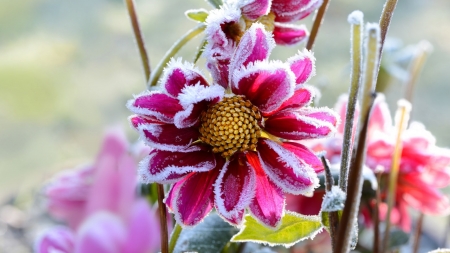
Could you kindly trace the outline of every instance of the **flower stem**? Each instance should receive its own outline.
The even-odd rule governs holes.
[[[145,78],[146,83],[149,80],[151,72],[150,64],[142,34],[140,28],[135,8],[134,0],[125,0],[130,18],[134,34],[138,47],[144,70]]]
[[[364,78],[364,85],[362,95],[362,103],[359,124],[359,134],[357,138],[355,158],[351,161],[348,182],[347,196],[340,224],[346,224],[343,226],[339,226],[339,231],[335,253],[346,253],[350,251],[350,245],[353,227],[357,219],[357,215],[359,210],[363,179],[362,174],[362,170],[365,160],[367,131],[370,112],[375,99],[375,86],[376,84],[375,75],[378,65],[377,63],[379,59],[378,55],[379,41],[379,26],[376,24],[368,24],[366,28],[366,45],[365,49],[366,55]]]
[[[330,230],[329,232],[331,240],[332,246],[332,252],[334,252],[335,251],[337,236],[336,236],[338,231],[339,223],[339,219],[338,212],[334,211],[328,213],[329,222]],[[328,163],[324,156],[322,156],[321,159],[323,165],[325,169],[325,181],[326,191],[328,192],[332,191],[332,187],[334,184],[334,180]]]
[[[417,222],[417,225],[414,237],[413,248],[413,253],[417,253],[419,248],[420,241],[422,229],[422,226],[424,218],[424,214],[422,213],[421,212]]]
[[[165,204],[163,203],[164,195],[164,189],[162,184],[157,184],[158,201],[158,205],[160,214],[161,237],[161,252],[164,253],[168,253],[168,236],[167,217],[167,212]]]
[[[202,32],[206,28],[205,24],[201,23],[196,27],[190,30],[181,38],[173,44],[171,48],[168,50],[163,58],[158,64],[150,77],[150,79],[148,82],[147,87],[149,90],[156,85],[161,75],[163,70],[166,65],[175,54],[189,41],[195,37]]]
[[[413,97],[413,92],[420,73],[423,67],[425,62],[428,55],[432,50],[432,47],[428,41],[421,41],[416,47],[415,51],[414,56],[409,66],[408,71],[408,78],[405,84],[405,99],[411,102]]]
[[[306,47],[307,50],[312,50],[318,31],[321,25],[326,11],[329,4],[329,0],[324,0],[315,17],[314,21]]]
[[[177,223],[172,233],[170,240],[169,249],[169,253],[173,253],[174,249],[175,249],[176,243],[182,231],[182,227]]]
[[[398,102],[398,107],[396,115],[396,127],[397,131],[396,142],[394,151],[392,159],[391,169],[389,175],[388,193],[387,198],[387,203],[388,207],[386,217],[386,227],[383,240],[383,248],[382,252],[386,252],[388,250],[390,229],[390,220],[392,211],[395,201],[396,186],[397,186],[399,170],[403,146],[402,143],[402,134],[406,127],[408,123],[410,110],[411,110],[411,104],[403,99]]]
[[[362,39],[361,39],[363,24],[363,14],[359,11],[355,11],[350,14],[348,19],[351,24],[351,39],[352,47],[351,51],[352,65],[351,84],[349,94],[344,128],[343,145],[341,157],[341,164],[339,182],[340,188],[345,192],[347,188],[347,180],[350,160],[353,147],[353,127],[355,110],[358,96],[361,84],[362,53]]]
[[[379,51],[380,59],[378,67],[378,72],[381,63],[381,59],[385,40],[391,21],[391,19],[394,13],[395,8],[397,4],[398,0],[386,0],[379,23],[381,31],[381,35],[380,46]]]
[[[374,228],[373,253],[379,253],[380,251],[380,228],[379,223],[380,225],[379,213],[379,209],[378,209],[381,202],[381,194],[380,190],[381,178],[381,173],[377,173],[377,184],[378,186],[376,190],[375,207],[373,212]]]

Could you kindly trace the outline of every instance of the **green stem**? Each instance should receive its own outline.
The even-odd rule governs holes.
[[[389,175],[389,181],[388,188],[387,203],[388,207],[386,217],[386,226],[384,234],[383,243],[383,248],[382,252],[386,252],[388,250],[390,229],[391,225],[390,220],[392,211],[395,201],[395,196],[399,170],[402,152],[403,145],[402,144],[402,134],[406,127],[408,123],[410,110],[411,110],[411,105],[408,101],[404,100],[400,100],[398,103],[398,109],[396,115],[396,127],[397,131],[396,142],[394,152],[392,157],[392,161],[391,168]]]
[[[332,252],[336,251],[335,250],[337,237],[339,223],[339,219],[338,212],[334,211],[328,213],[329,223],[330,228],[329,231],[332,247]],[[325,182],[326,192],[330,192],[332,191],[332,187],[334,184],[334,180],[328,163],[324,156],[322,156],[321,159],[323,165],[325,170]]]
[[[415,53],[413,58],[409,66],[408,73],[408,78],[405,85],[405,99],[411,102],[413,97],[413,92],[420,73],[423,67],[425,62],[428,55],[432,50],[432,47],[429,42],[425,41],[421,41],[416,47]]]
[[[182,231],[182,228],[178,223],[176,224],[171,236],[169,246],[169,253],[173,253],[174,250],[178,239]]]
[[[350,160],[353,148],[353,129],[354,117],[357,100],[361,84],[362,53],[362,42],[363,14],[359,11],[355,11],[350,14],[348,19],[351,24],[351,38],[352,48],[351,52],[352,64],[352,68],[351,83],[348,100],[346,115],[344,128],[343,145],[341,157],[341,164],[339,182],[340,188],[345,192],[347,188],[347,180]]]
[[[415,233],[413,245],[413,253],[417,253],[419,248],[421,235],[422,231],[422,227],[424,218],[424,214],[422,213],[420,213],[420,215],[418,219]]]
[[[137,15],[135,9],[135,7],[134,0],[125,0],[127,7],[128,13],[130,17],[131,22],[134,34],[137,44],[142,62],[142,63],[144,70],[145,78],[146,82],[149,80],[151,72],[149,60],[142,34],[140,28]]]
[[[158,64],[150,77],[150,79],[146,87],[150,90],[152,87],[156,86],[165,66],[176,53],[189,41],[195,37],[202,32],[203,32],[206,27],[206,25],[202,23],[193,29],[189,30],[184,36],[174,43],[170,49],[168,50],[163,58]]]
[[[312,50],[318,31],[321,25],[326,11],[329,4],[329,0],[324,0],[315,17],[314,21],[306,47],[307,50]]]
[[[378,186],[376,190],[375,207],[373,213],[374,228],[373,253],[379,253],[380,243],[380,229],[379,210],[378,208],[381,203],[381,195],[380,191],[381,183],[381,173],[377,173],[377,184]]]
[[[160,216],[161,236],[161,252],[164,253],[168,253],[168,236],[167,217],[167,212],[165,204],[163,203],[164,195],[164,189],[162,184],[157,184],[158,202],[159,212]]]
[[[380,66],[383,49],[385,40],[391,21],[395,9],[397,4],[398,0],[386,0],[385,4],[383,8],[382,14],[380,18],[379,24],[381,31],[381,35],[380,46],[379,51],[380,59],[378,67],[378,72]]]

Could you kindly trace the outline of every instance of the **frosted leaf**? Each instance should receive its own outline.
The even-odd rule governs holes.
[[[331,191],[326,192],[326,193],[323,200],[321,209],[322,211],[331,212],[336,211],[343,210],[346,197],[346,195],[339,187],[334,185],[331,190]]]

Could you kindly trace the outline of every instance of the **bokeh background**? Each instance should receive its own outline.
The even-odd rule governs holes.
[[[130,113],[124,108],[127,100],[145,89],[144,78],[125,5],[122,0],[82,0],[72,1],[50,0],[0,0],[0,204],[19,198],[25,199],[37,192],[45,181],[58,171],[91,161],[100,144],[104,129],[117,124],[126,130],[130,140],[137,140],[137,135],[128,127],[127,118]],[[450,147],[450,98],[450,86],[448,82],[450,75],[450,0],[405,0],[399,1],[388,36],[402,42],[404,46],[417,44],[422,40],[428,40],[435,49],[429,57],[418,82],[414,97],[413,119],[423,122],[436,137],[438,145]],[[363,11],[367,22],[378,22],[384,0],[331,0],[325,20],[317,38],[314,50],[317,61],[317,75],[309,82],[322,90],[322,96],[318,104],[333,106],[337,97],[348,90],[349,80],[349,36],[350,30],[347,17],[354,9]],[[212,9],[204,0],[136,0],[138,12],[152,66],[156,64],[170,46],[186,31],[197,25],[183,16],[186,10],[198,8]],[[395,102],[402,94],[401,81],[394,81],[388,89],[387,97],[392,109],[395,109]],[[305,45],[295,47],[277,48],[270,58],[285,60]],[[186,59],[192,59],[200,42],[199,38],[189,43],[179,55]],[[311,28],[311,17],[303,22]]]

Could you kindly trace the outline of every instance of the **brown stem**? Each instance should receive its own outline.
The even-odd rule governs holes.
[[[339,219],[338,212],[334,211],[328,213],[329,223],[330,228],[329,232],[331,240],[332,246],[332,252],[336,251],[335,250],[337,237],[336,237],[338,230],[339,223]],[[328,163],[324,156],[322,156],[321,159],[323,166],[324,164],[325,172],[325,181],[326,191],[329,192],[332,190],[332,186],[334,185],[334,180]]]
[[[422,227],[424,216],[423,212],[422,214],[421,212],[417,222],[417,227],[415,233],[413,245],[413,253],[417,253],[419,248],[421,234],[422,230]]]
[[[386,2],[383,8],[382,14],[379,22],[381,33],[380,47],[379,50],[380,60],[378,63],[378,72],[381,63],[381,59],[385,40],[391,21],[391,19],[394,13],[395,8],[397,4],[398,0],[386,0]]]
[[[380,251],[380,230],[379,223],[380,225],[379,213],[379,209],[378,209],[381,202],[381,194],[380,190],[381,178],[381,173],[377,173],[377,180],[378,186],[376,190],[375,208],[374,209],[373,213],[374,227],[374,232],[373,249],[373,253],[379,253]]]
[[[324,0],[315,17],[314,21],[306,47],[307,50],[312,50],[318,31],[321,25],[326,11],[329,4],[329,0]]]
[[[167,216],[167,212],[165,204],[163,203],[164,197],[164,189],[162,184],[157,184],[158,202],[160,216],[161,236],[161,252],[163,253],[167,253],[169,252],[168,235]]]
[[[149,80],[151,72],[149,60],[140,28],[135,8],[134,0],[125,0],[130,18],[134,34],[138,47],[144,70],[146,83]]]

